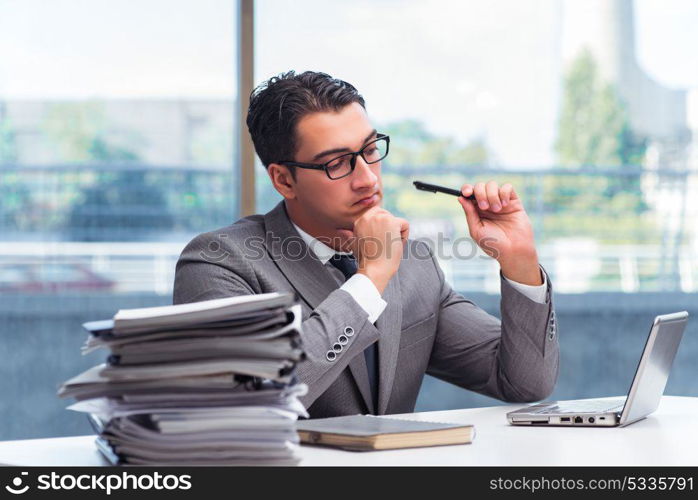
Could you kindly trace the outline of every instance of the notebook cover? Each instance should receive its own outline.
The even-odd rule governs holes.
[[[421,432],[470,427],[470,425],[438,422],[431,422],[380,417],[369,415],[353,415],[348,416],[303,420],[297,421],[296,426],[297,431],[304,431],[328,434],[336,434],[360,437],[364,437],[387,434]]]

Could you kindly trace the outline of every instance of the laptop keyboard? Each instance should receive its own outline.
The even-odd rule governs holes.
[[[613,412],[621,411],[624,405],[626,397],[604,400],[590,400],[570,401],[560,402],[556,405],[548,406],[535,411],[532,413],[541,414],[549,414],[560,413],[564,414],[571,413],[590,413]]]

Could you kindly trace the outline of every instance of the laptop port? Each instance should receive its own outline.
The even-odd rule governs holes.
[[[580,424],[583,423],[583,418],[579,416],[576,416],[574,420],[575,425],[576,424]]]
[[[603,417],[599,417],[599,420],[604,420],[607,418]]]
[[[595,418],[593,417],[589,417],[588,422],[593,424],[595,422]]]
[[[560,421],[563,422],[570,422],[570,417],[561,417]]]

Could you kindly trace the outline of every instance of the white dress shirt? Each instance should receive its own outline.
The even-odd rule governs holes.
[[[342,284],[340,288],[350,294],[359,305],[367,313],[369,322],[374,323],[383,312],[387,304],[374,284],[366,275],[356,273]],[[351,252],[338,252],[322,242],[308,234],[292,222],[293,225],[310,249],[324,266],[336,254],[351,254]],[[543,284],[538,286],[522,284],[505,278],[514,288],[533,301],[544,304],[546,293],[546,276],[542,272]]]

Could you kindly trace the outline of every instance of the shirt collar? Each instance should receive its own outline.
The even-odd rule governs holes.
[[[310,249],[324,266],[335,254],[340,254],[351,255],[351,252],[340,252],[333,249],[319,240],[315,238],[303,230],[291,221],[292,224]]]

